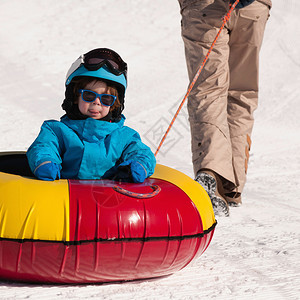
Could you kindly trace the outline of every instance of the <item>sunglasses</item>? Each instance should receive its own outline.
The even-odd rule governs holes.
[[[79,92],[81,95],[83,101],[88,102],[93,102],[98,98],[100,99],[100,103],[105,106],[112,106],[114,103],[117,97],[113,95],[107,94],[99,94],[95,92],[90,90],[80,89]]]
[[[102,66],[106,65],[112,73],[118,76],[122,74],[124,74],[125,78],[127,77],[127,65],[116,52],[110,49],[104,48],[98,48],[98,49],[91,50],[91,51],[83,55],[83,63],[86,69],[93,71],[100,69]]]

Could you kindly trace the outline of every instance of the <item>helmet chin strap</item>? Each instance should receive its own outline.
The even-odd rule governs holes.
[[[106,116],[100,119],[97,120],[101,121],[105,121],[109,122],[112,121],[112,112],[110,111]]]

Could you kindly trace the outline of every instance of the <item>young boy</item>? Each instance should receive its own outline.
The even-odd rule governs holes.
[[[122,114],[124,107],[124,97],[127,84],[127,65],[115,51],[104,48],[93,50],[78,58],[73,64],[67,73],[65,99],[61,107],[67,112],[60,121],[50,120],[43,123],[40,133],[27,152],[27,156],[31,170],[37,178],[50,181],[61,178],[72,179],[99,179],[104,178],[137,182],[141,182],[153,174],[156,162],[154,156],[149,147],[143,144],[138,133],[134,130],[124,125],[125,118]]]

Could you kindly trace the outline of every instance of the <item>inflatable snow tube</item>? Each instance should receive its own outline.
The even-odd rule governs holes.
[[[203,188],[192,179],[180,172],[162,165],[157,165],[154,175],[142,184],[128,183],[118,183],[107,180],[60,180],[49,182],[34,179],[28,166],[25,153],[8,152],[0,154],[0,279],[19,281],[59,283],[82,283],[122,281],[151,278],[168,275],[180,270],[205,251],[211,241],[216,223],[210,200]]]

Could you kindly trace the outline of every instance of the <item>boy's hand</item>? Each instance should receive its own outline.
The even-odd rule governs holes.
[[[146,170],[143,165],[136,161],[129,160],[124,162],[119,165],[117,173],[113,180],[117,180],[132,181],[136,183],[140,183],[144,182],[145,178],[147,177],[147,173]]]
[[[36,177],[42,180],[50,181],[54,181],[56,179],[60,179],[60,169],[58,165],[50,161],[48,161],[41,164],[35,169],[34,174]]]

